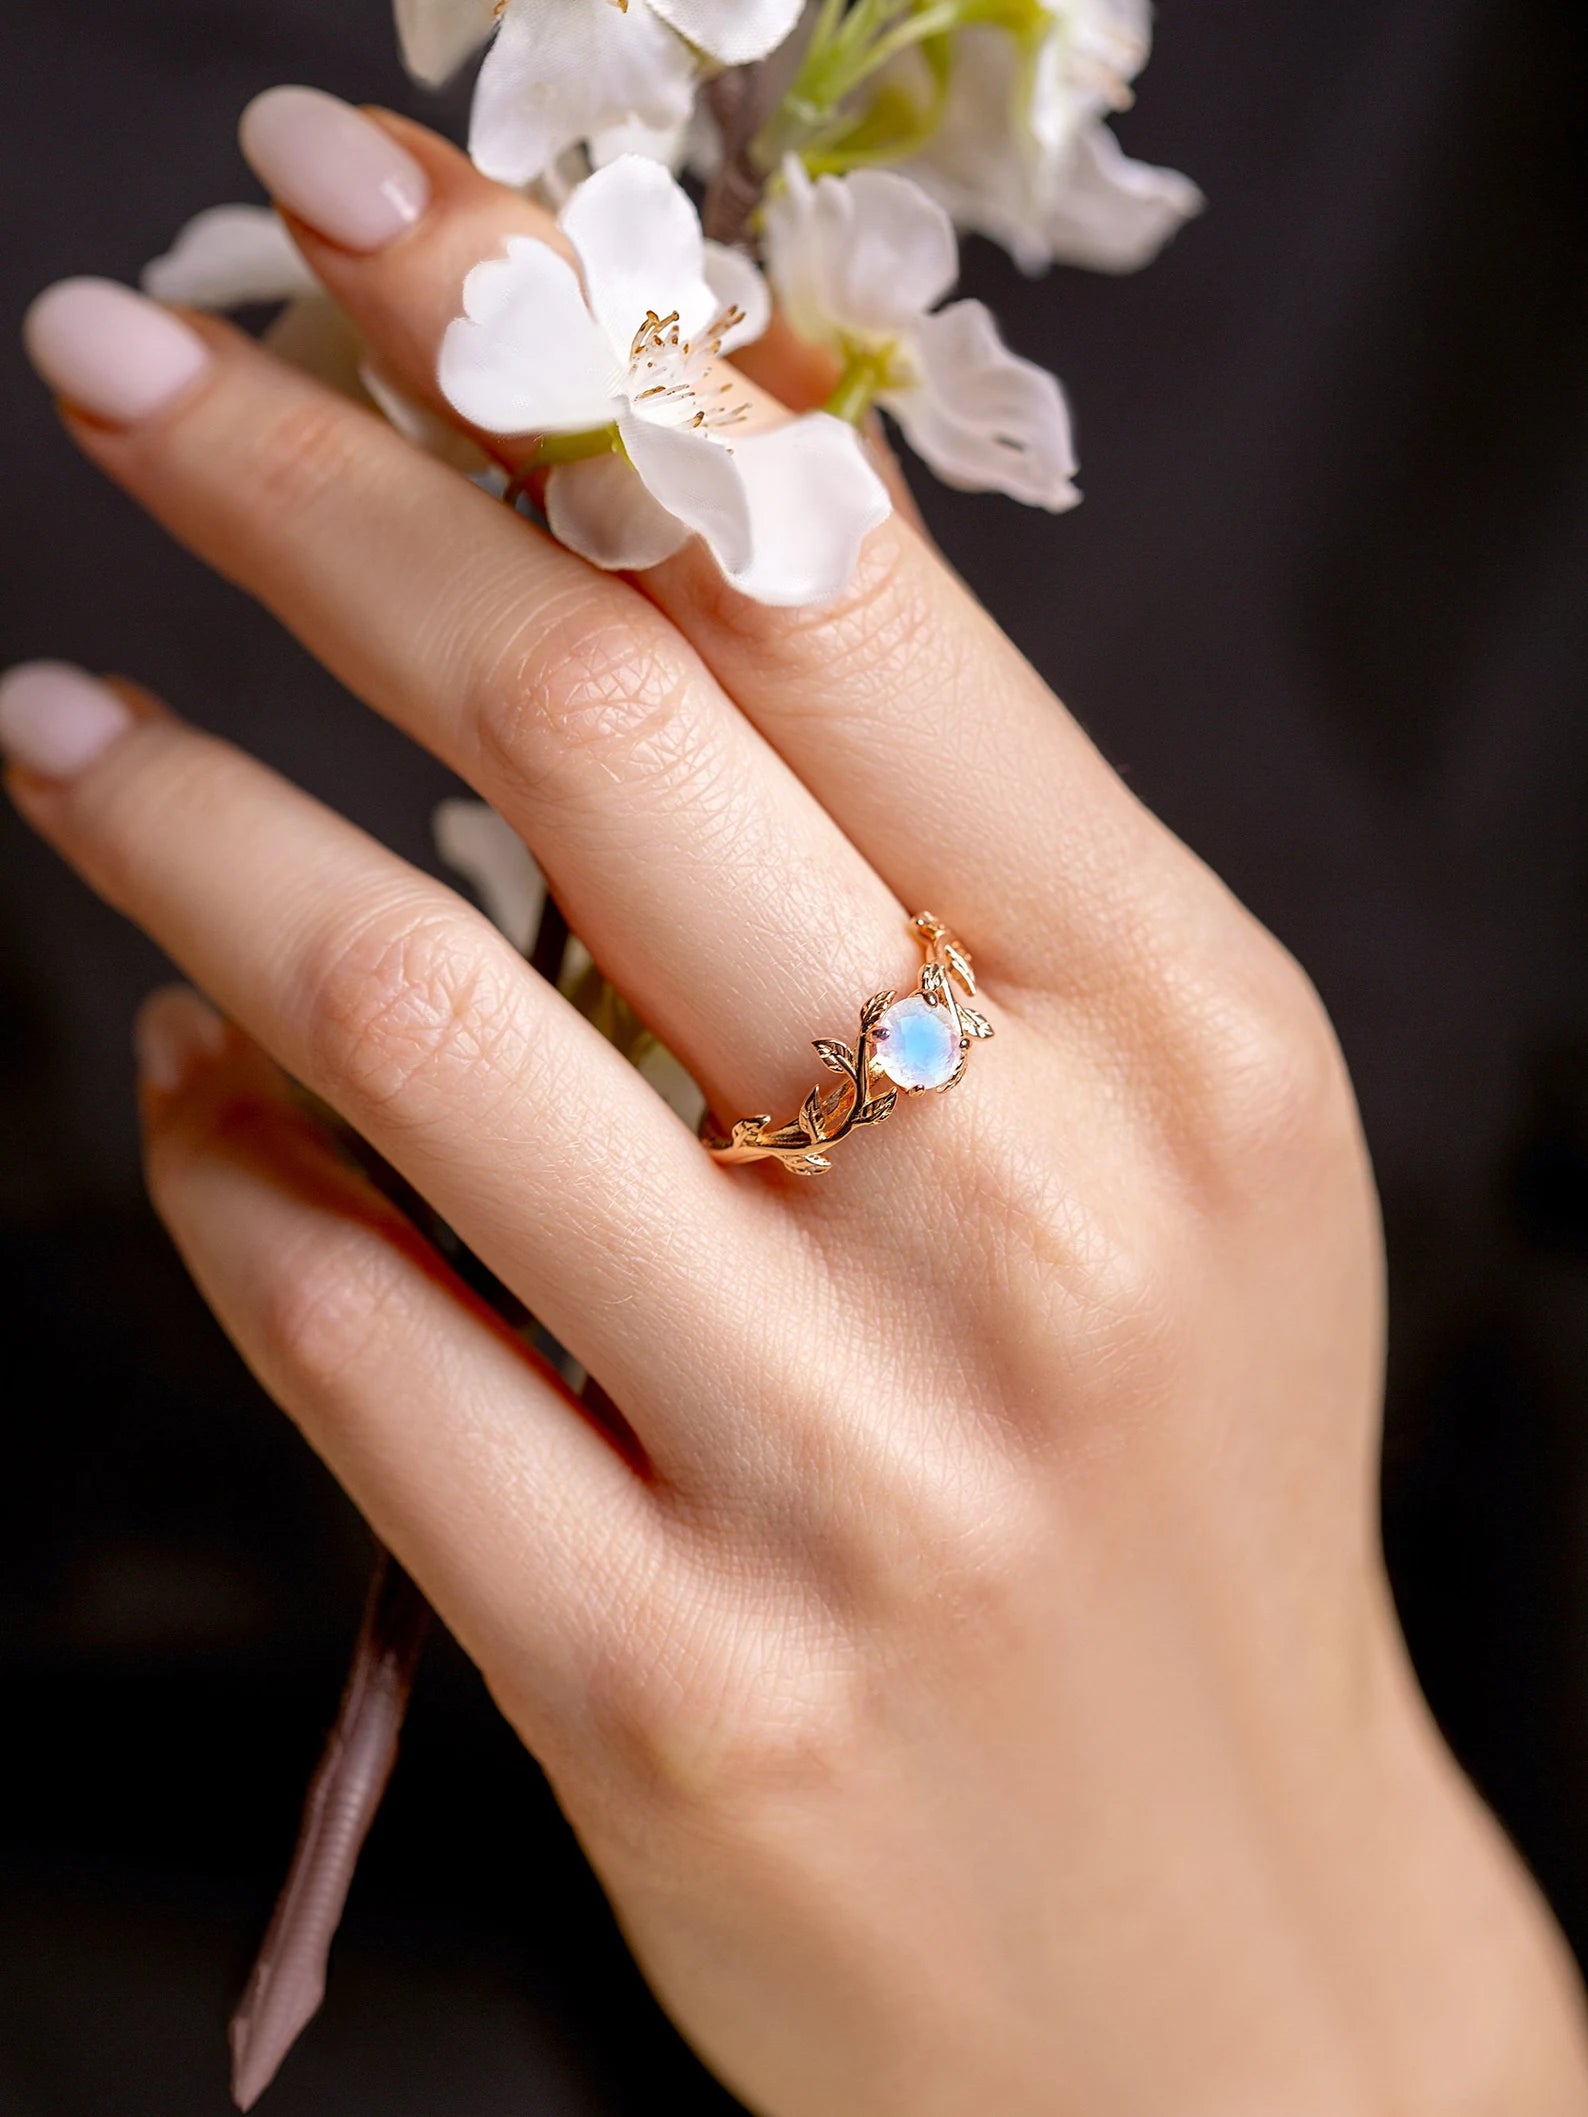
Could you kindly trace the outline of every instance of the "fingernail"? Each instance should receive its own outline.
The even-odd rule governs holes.
[[[25,348],[35,368],[58,396],[94,417],[114,425],[131,425],[162,409],[193,384],[209,362],[206,344],[184,321],[129,288],[104,279],[80,278],[59,282],[35,298],[22,325]]]
[[[241,151],[278,203],[336,245],[363,255],[379,251],[420,218],[429,202],[430,187],[422,167],[392,137],[351,105],[317,89],[287,85],[266,91],[247,107],[240,124]]]
[[[69,780],[81,772],[133,724],[133,715],[121,697],[81,669],[67,663],[43,661],[17,666],[0,677],[0,752],[10,761],[51,780]]]
[[[192,988],[175,984],[152,993],[140,1008],[134,1024],[134,1052],[141,1082],[164,1096],[182,1089],[200,1068],[217,1060],[225,1050],[226,1026],[222,1017]]]

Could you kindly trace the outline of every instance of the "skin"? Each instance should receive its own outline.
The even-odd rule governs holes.
[[[851,1036],[865,995],[916,978],[908,914],[930,907],[971,944],[996,1033],[959,1087],[843,1144],[824,1178],[719,1168],[593,1031],[458,898],[262,768],[135,693],[137,725],[69,785],[11,774],[15,802],[66,859],[175,958],[233,1025],[180,1086],[144,1086],[150,1185],[159,1212],[244,1356],[437,1604],[552,1781],[656,1990],[711,2066],[764,2117],[1372,2117],[1588,2111],[1583,2013],[1566,1952],[1530,1882],[1438,1740],[1411,1677],[1383,1578],[1375,1512],[1384,1290],[1377,1205],[1349,1085],[1324,1013],[1298,966],[1125,788],[905,518],[884,525],[838,606],[790,614],[745,605],[690,551],[636,583],[599,576],[369,416],[209,323],[213,367],[176,406],[128,431],[64,415],[81,448],[181,540],[261,599],[372,707],[430,746],[522,830],[592,953],[728,1116],[794,1109],[817,1077],[810,1037]],[[419,129],[387,120],[431,172],[431,210],[384,254],[352,258],[299,228],[306,256],[406,387],[423,395],[466,268],[539,217]],[[287,1094],[283,1068],[343,1113],[601,1380],[631,1432],[598,1426],[336,1155]],[[802,405],[822,379],[773,343],[756,377]]]

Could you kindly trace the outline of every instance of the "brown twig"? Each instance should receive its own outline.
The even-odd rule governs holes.
[[[306,1795],[299,1835],[270,1923],[230,2027],[233,2100],[245,2111],[262,2095],[323,2000],[329,1955],[360,1855],[395,1764],[400,1735],[432,1610],[421,1590],[391,1553],[382,1550],[377,1560],[339,1711]],[[528,1328],[523,1310],[461,1246],[410,1185],[326,1111],[346,1153],[428,1234],[468,1283],[519,1328]],[[529,959],[534,969],[555,985],[561,975],[570,929],[549,893]]]
[[[239,2109],[248,2110],[262,2093],[323,2000],[328,1952],[337,1929],[359,1855],[389,1780],[419,1658],[432,1612],[422,1593],[395,1559],[384,1552],[377,1564],[340,1711],[311,1783],[289,1871],[242,2000],[231,2021],[232,2095]]]
[[[765,173],[756,165],[751,150],[764,116],[765,86],[763,61],[725,70],[707,85],[704,96],[720,135],[721,162],[708,185],[702,213],[703,230],[709,239],[729,245],[743,243],[765,187]]]

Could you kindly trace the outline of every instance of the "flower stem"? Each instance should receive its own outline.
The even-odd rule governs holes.
[[[857,427],[865,420],[881,390],[887,386],[890,370],[890,356],[888,348],[865,348],[851,353],[836,386],[822,407],[829,414]]]
[[[525,466],[525,473],[620,451],[621,445],[616,424],[581,432],[544,435],[539,440]]]

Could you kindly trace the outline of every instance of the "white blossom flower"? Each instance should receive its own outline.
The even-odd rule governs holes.
[[[264,336],[276,355],[357,401],[374,404],[409,441],[474,477],[489,473],[485,454],[456,428],[396,388],[376,367],[359,332],[311,271],[279,216],[271,207],[229,203],[202,211],[183,227],[169,251],[150,262],[141,275],[142,289],[156,300],[219,313],[246,306],[277,306],[281,309]]]
[[[958,275],[957,243],[948,213],[910,181],[884,170],[811,180],[796,157],[785,162],[782,184],[764,204],[769,272],[783,312],[802,338],[828,346],[867,387],[867,394],[896,420],[912,447],[946,483],[965,490],[996,490],[1057,512],[1077,503],[1070,421],[1062,390],[1053,375],[1007,350],[985,305],[965,299],[937,309]]]
[[[1151,10],[1147,0],[1037,0],[1041,34],[1033,50],[1002,29],[978,24],[956,34],[945,103],[930,139],[906,170],[946,206],[958,225],[996,239],[1029,272],[1060,261],[1112,272],[1132,271],[1149,262],[1175,230],[1205,203],[1196,185],[1179,172],[1129,159],[1104,121],[1110,113],[1130,107],[1133,81],[1151,51]]]
[[[543,436],[548,522],[560,541],[601,567],[635,571],[654,566],[698,533],[732,584],[763,603],[804,604],[830,599],[848,582],[863,538],[889,511],[887,494],[851,426],[820,412],[759,430],[725,356],[764,330],[770,308],[765,282],[743,255],[704,241],[695,207],[661,164],[626,156],[593,175],[573,194],[560,220],[584,277],[546,245],[528,237],[509,237],[505,256],[475,266],[463,285],[463,313],[445,332],[438,371],[443,395],[472,425],[489,432]]]
[[[764,57],[788,37],[801,13],[802,0],[506,0],[498,32],[479,75],[471,118],[470,153],[482,171],[502,181],[520,186],[539,178],[564,149],[633,124],[674,139],[690,119],[704,62],[731,67]],[[440,10],[445,0],[428,0],[429,11]]]

